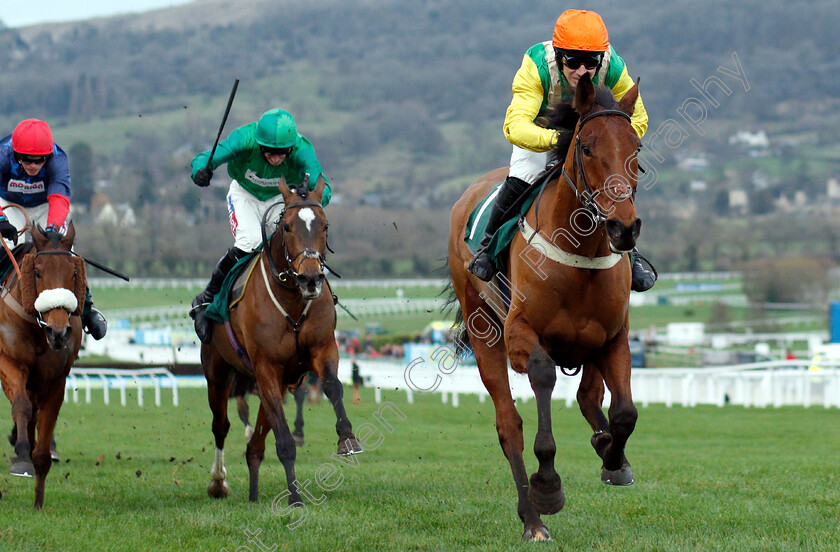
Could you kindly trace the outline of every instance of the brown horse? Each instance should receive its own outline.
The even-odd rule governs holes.
[[[324,390],[334,407],[337,419],[338,455],[354,454],[362,450],[354,435],[343,404],[343,387],[337,377],[339,355],[334,335],[336,316],[332,294],[324,274],[324,256],[327,246],[327,219],[320,204],[325,182],[320,178],[314,191],[307,193],[305,185],[292,192],[283,179],[279,185],[285,204],[277,230],[260,253],[255,271],[240,300],[230,314],[230,325],[242,354],[236,352],[223,325],[215,324],[210,344],[202,344],[201,359],[208,385],[208,397],[213,416],[212,429],[217,447],[208,494],[217,498],[229,496],[224,459],[224,441],[230,426],[227,414],[227,404],[234,370],[250,373],[246,363],[252,366],[261,402],[254,433],[248,443],[246,453],[250,477],[249,500],[258,501],[258,472],[264,455],[266,434],[273,429],[276,441],[276,452],[286,472],[290,505],[302,502],[293,470],[297,450],[283,410],[283,395],[310,369],[324,382]]]
[[[448,259],[454,294],[458,300],[483,381],[495,404],[498,438],[511,467],[518,494],[518,513],[524,524],[523,540],[546,540],[551,538],[539,514],[554,514],[563,507],[565,497],[560,478],[553,466],[556,448],[552,432],[550,401],[556,378],[556,366],[584,368],[577,396],[581,411],[594,431],[591,443],[602,460],[602,481],[615,485],[629,485],[634,479],[623,451],[634,426],[638,415],[631,398],[628,335],[631,270],[627,253],[633,248],[641,225],[634,208],[640,141],[629,121],[639,92],[637,82],[618,103],[607,89],[595,89],[586,75],[576,89],[573,106],[579,116],[574,143],[566,155],[561,176],[550,181],[528,211],[510,246],[503,286],[508,289],[510,304],[507,313],[502,311],[498,282],[484,283],[469,273],[467,267],[472,255],[464,240],[466,222],[472,210],[508,172],[501,168],[478,179],[452,209]],[[510,394],[507,362],[517,373],[527,374],[536,398],[538,423],[534,449],[540,467],[529,480],[523,458],[523,423]],[[612,395],[608,421],[601,409],[605,382]]]
[[[79,352],[82,336],[80,314],[84,306],[86,284],[84,260],[71,252],[75,231],[72,222],[65,236],[55,231],[46,236],[39,227],[32,230],[33,248],[25,255],[21,264],[21,277],[4,290],[0,309],[0,382],[12,406],[12,416],[16,430],[15,454],[11,468],[12,475],[36,477],[34,508],[43,508],[45,480],[51,466],[50,444],[59,411],[63,403],[66,378]]]

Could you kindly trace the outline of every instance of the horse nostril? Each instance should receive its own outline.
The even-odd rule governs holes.
[[[632,229],[634,239],[637,239],[639,237],[642,224],[642,220],[639,218],[637,218],[633,225],[633,231]]]
[[[614,219],[608,219],[606,222],[606,230],[609,237],[613,239],[617,239],[621,237],[622,234],[626,227],[621,221]]]

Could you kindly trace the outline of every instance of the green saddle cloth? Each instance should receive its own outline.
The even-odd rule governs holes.
[[[475,207],[471,213],[466,226],[464,239],[472,252],[476,252],[483,238],[495,200],[502,183],[495,186],[487,196]],[[518,222],[519,216],[514,216],[499,227],[489,245],[487,252],[494,261],[498,269],[502,271],[501,255],[508,247],[518,229]],[[540,187],[535,186],[522,205],[517,215],[524,215],[533,204]]]
[[[213,302],[208,306],[205,312],[205,317],[219,323],[223,323],[230,320],[230,305],[232,300],[231,293],[239,277],[246,269],[250,264],[254,257],[261,253],[262,249],[261,247],[250,253],[238,261],[229,272],[224,281],[219,292],[214,298]]]

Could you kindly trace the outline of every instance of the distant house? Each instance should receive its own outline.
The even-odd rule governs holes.
[[[730,136],[729,140],[729,144],[735,146],[739,146],[747,150],[751,157],[768,157],[771,152],[769,139],[764,129],[756,132],[742,131]]]
[[[695,155],[693,156],[688,156],[683,158],[678,161],[678,168],[683,170],[698,171],[708,169],[710,165],[709,161],[704,155]]]
[[[92,200],[91,205],[91,213],[94,221],[97,225],[114,226],[135,226],[137,223],[137,218],[131,206],[127,204],[121,204],[115,207],[104,194],[96,194]]]
[[[751,149],[765,149],[769,147],[770,143],[766,133],[763,129],[756,132],[741,131],[729,137],[728,141],[730,145],[743,145]]]
[[[829,178],[826,187],[827,197],[833,200],[840,199],[840,181],[836,178]]]
[[[119,224],[119,219],[116,210],[110,202],[102,206],[98,213],[94,214],[94,220],[97,225],[102,225],[115,226]]]
[[[729,205],[730,209],[735,210],[742,210],[746,211],[749,205],[748,193],[744,190],[737,189],[739,190],[729,190]]]

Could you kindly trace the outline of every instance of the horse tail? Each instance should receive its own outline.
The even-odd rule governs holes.
[[[440,311],[446,316],[450,315],[454,310],[455,314],[453,325],[455,332],[453,338],[455,349],[456,357],[460,359],[471,352],[471,348],[462,310],[452,284],[451,275],[449,280],[436,297],[443,297],[445,301]],[[448,267],[448,258],[444,258],[444,266]]]
[[[256,379],[250,376],[237,372],[234,375],[234,380],[230,396],[232,399],[238,397],[244,397],[254,392],[256,385]]]

